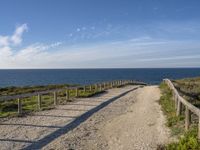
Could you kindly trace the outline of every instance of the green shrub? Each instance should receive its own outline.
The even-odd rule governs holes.
[[[163,111],[167,118],[167,126],[171,128],[172,134],[173,135],[179,135],[180,138],[178,142],[171,143],[167,145],[163,148],[161,149],[170,150],[200,150],[200,143],[198,142],[197,135],[197,127],[191,127],[189,131],[185,133],[184,132],[184,116],[176,116],[176,110],[174,105],[174,101],[172,99],[172,93],[171,91],[165,83],[161,83],[160,87],[162,94],[160,101],[159,101]]]
[[[175,143],[172,143],[166,146],[166,149],[169,150],[200,150],[200,143],[198,142],[197,135],[197,128],[192,128],[192,129],[185,133],[183,137],[181,138],[180,138],[179,142]]]
[[[170,127],[176,125],[177,122],[179,121],[181,117],[177,117],[176,114],[175,106],[174,105],[174,101],[172,99],[172,93],[170,89],[169,89],[165,83],[161,83],[160,87],[162,94],[162,95],[159,102],[162,107],[163,112],[164,112],[167,117],[167,126]]]

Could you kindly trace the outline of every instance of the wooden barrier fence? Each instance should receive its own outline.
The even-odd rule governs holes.
[[[174,103],[175,101],[176,113],[178,117],[180,115],[182,110],[183,110],[183,107],[185,107],[185,128],[186,132],[188,130],[191,123],[191,113],[193,113],[198,116],[198,138],[200,141],[200,109],[196,107],[190,103],[182,97],[179,94],[177,90],[174,86],[172,82],[168,79],[164,79],[163,81],[165,82],[172,91],[173,97]]]
[[[56,89],[52,90],[29,93],[16,95],[4,96],[0,96],[0,102],[7,101],[17,100],[18,106],[18,114],[22,114],[23,112],[23,107],[22,109],[23,103],[23,99],[35,96],[37,97],[37,104],[38,110],[40,110],[42,106],[42,96],[46,94],[53,94],[53,101],[54,105],[58,105],[58,92],[64,92],[66,96],[65,98],[67,102],[70,98],[74,98],[70,96],[70,91],[74,91],[75,89],[75,97],[79,97],[79,94],[82,90],[85,94],[88,90],[90,92],[94,91],[94,92],[106,90],[108,89],[126,85],[130,84],[141,85],[147,85],[144,83],[131,80],[116,80],[118,81],[114,81],[99,83],[97,83],[93,85],[88,85],[73,87],[68,87],[60,89]]]

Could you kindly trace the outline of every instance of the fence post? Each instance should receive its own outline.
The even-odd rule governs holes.
[[[76,92],[75,96],[78,97],[78,88],[76,88]]]
[[[115,87],[117,87],[117,82],[115,80],[114,84],[115,82]]]
[[[95,84],[95,91],[98,91],[98,84]]]
[[[176,93],[174,101],[175,105],[176,110],[177,108],[178,96]]]
[[[106,83],[104,81],[104,88],[106,91]]]
[[[58,93],[54,92],[54,105],[57,105],[57,94]]]
[[[102,91],[102,84],[100,82],[100,91]]]
[[[197,117],[199,117],[198,130],[198,140],[200,140],[200,115]]]
[[[191,119],[190,111],[186,105],[185,110],[185,126],[186,132],[189,128]]]
[[[66,100],[69,100],[70,94],[69,89],[67,89],[66,92]]]
[[[21,115],[22,113],[22,102],[20,98],[18,98],[18,114]]]
[[[41,107],[41,96],[42,95],[38,94],[38,108],[40,111]]]
[[[92,91],[92,85],[90,85],[90,91]]]
[[[181,109],[182,111],[181,106],[181,101],[178,99],[177,111],[176,115],[177,114],[178,117],[181,113]]]
[[[109,89],[110,88],[113,88],[112,82],[111,80],[108,84]]]
[[[84,86],[84,94],[86,91],[86,86]]]

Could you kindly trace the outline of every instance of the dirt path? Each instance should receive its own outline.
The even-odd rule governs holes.
[[[131,92],[120,98],[115,101],[92,116],[86,121],[76,128],[66,134],[61,136],[43,148],[44,149],[60,149],[93,150],[101,150],[105,149],[116,150],[151,150],[156,149],[158,145],[163,144],[169,141],[169,130],[165,126],[165,119],[162,113],[160,106],[157,101],[159,100],[160,96],[160,91],[157,86],[148,86]]]
[[[18,118],[13,118],[5,120],[0,119],[0,150],[11,150],[24,148],[25,149],[40,149],[44,147],[53,141],[59,140],[62,135],[67,133],[74,128],[78,129],[80,124],[86,120],[92,115],[96,112],[100,110],[107,105],[120,97],[124,95],[129,91],[135,88],[134,86],[127,86],[127,87],[108,90],[105,94],[96,97],[81,99],[79,99],[66,105],[59,105],[54,109],[46,111],[38,112],[30,116]]]

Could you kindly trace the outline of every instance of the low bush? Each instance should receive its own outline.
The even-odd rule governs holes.
[[[191,127],[189,131],[187,132],[184,131],[184,116],[176,116],[176,111],[173,99],[172,98],[172,93],[171,91],[165,83],[161,83],[160,86],[160,90],[161,88],[162,95],[159,102],[161,106],[163,111],[167,118],[167,125],[171,130],[172,135],[177,137],[178,138],[178,142],[171,143],[167,145],[163,146],[159,146],[158,149],[163,150],[200,150],[200,143],[197,138],[197,127]]]

